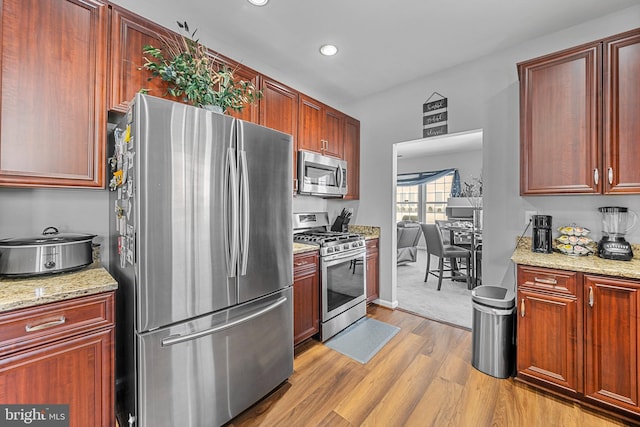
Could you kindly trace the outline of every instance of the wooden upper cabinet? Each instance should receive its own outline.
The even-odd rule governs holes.
[[[635,281],[594,276],[585,276],[584,284],[586,344],[585,349],[585,395],[588,399],[607,403],[636,413],[640,412],[640,384],[639,380],[640,370],[640,320],[640,283]]]
[[[167,96],[167,83],[159,78],[148,79],[152,77],[151,72],[142,68],[144,61],[143,46],[148,45],[156,47],[162,47],[161,37],[175,37],[179,35],[128,11],[112,5],[111,18],[111,31],[110,38],[111,42],[110,61],[110,88],[109,109],[115,111],[126,112],[130,101],[142,89],[147,89],[150,96],[167,97],[176,101],[182,100]]]
[[[324,129],[325,133],[324,154],[336,157],[343,158],[343,137],[344,115],[338,111],[328,107],[324,107]]]
[[[582,193],[597,193],[601,192],[602,174],[600,167],[600,119],[601,46],[599,42],[585,45],[518,64],[520,83],[520,150],[521,164],[520,191],[522,195]]]
[[[322,108],[322,104],[300,93],[299,112],[298,145],[298,149],[303,149],[322,153],[324,145],[323,132],[322,128],[324,123],[324,113]]]
[[[343,158],[343,134],[344,114],[313,99],[300,93],[299,121],[298,148],[316,152],[326,155]]]
[[[98,0],[3,0],[1,4],[2,11],[1,62],[0,185],[36,187],[104,187],[104,176],[106,125],[106,75],[108,12],[107,6]]]
[[[640,29],[609,38],[604,41],[604,149],[604,169],[605,175],[603,179],[606,193],[640,193],[640,185],[640,114]]]
[[[293,162],[293,172],[294,184],[297,179],[297,161],[296,157],[297,151],[298,109],[299,96],[298,92],[265,76],[261,76],[260,83],[260,88],[263,94],[263,98],[259,101],[259,124],[288,134],[293,136],[293,148],[292,152]]]
[[[345,115],[344,125],[343,144],[344,158],[347,162],[347,193],[344,198],[354,200],[359,199],[360,152],[360,121]]]

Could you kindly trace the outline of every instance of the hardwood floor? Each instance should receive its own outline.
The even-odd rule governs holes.
[[[471,332],[425,319],[405,312],[390,310],[373,305],[369,307],[369,316],[400,327],[401,331],[368,363],[363,365],[315,341],[309,341],[296,348],[293,376],[270,395],[231,421],[227,426],[421,426],[538,426],[542,427],[557,426],[603,427],[629,425],[620,421],[541,392],[510,379],[500,380],[481,373],[471,366]]]

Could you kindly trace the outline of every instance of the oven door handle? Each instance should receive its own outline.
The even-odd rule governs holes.
[[[327,266],[330,266],[338,264],[354,259],[366,258],[366,250],[362,250],[364,251],[354,253],[354,252],[344,254],[340,254],[330,255],[322,258],[322,263]]]

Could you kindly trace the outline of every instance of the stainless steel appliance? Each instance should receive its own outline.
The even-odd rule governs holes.
[[[60,233],[56,227],[48,227],[43,230],[42,235],[28,238],[12,238],[0,240],[0,276],[26,277],[73,271],[90,265],[93,261],[92,239],[97,235],[90,234],[68,233]]]
[[[137,94],[125,118],[116,126],[110,141],[111,192],[110,199],[110,272],[118,281],[117,307],[116,378],[117,414],[120,426],[209,426],[223,424],[267,394],[293,373],[292,251],[291,136],[206,110],[144,95]]]
[[[532,218],[533,225],[532,232],[532,251],[538,253],[553,253],[552,224],[552,216],[546,215],[533,215]]]
[[[328,215],[325,211],[318,213],[297,213],[293,214],[294,240],[303,243],[320,245],[321,301],[322,308],[321,329],[320,337],[323,342],[366,315],[366,248],[364,239],[361,235],[352,233],[326,231],[329,224]]]
[[[298,150],[298,193],[305,195],[313,195],[325,197],[343,197],[347,192],[347,161],[304,150]]]
[[[601,207],[598,209],[601,213],[602,217],[603,234],[601,239],[598,243],[598,254],[601,258],[627,261],[633,259],[633,252],[631,246],[624,237],[628,231],[633,228],[637,220],[637,215],[625,207]],[[629,215],[632,219],[629,225]]]

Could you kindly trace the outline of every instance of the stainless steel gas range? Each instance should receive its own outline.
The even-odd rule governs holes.
[[[312,213],[295,213],[293,218],[294,236],[294,242],[320,245],[321,297],[322,313],[320,337],[323,342],[366,315],[366,248],[364,239],[360,234],[328,231],[329,224],[328,215],[325,211]]]

